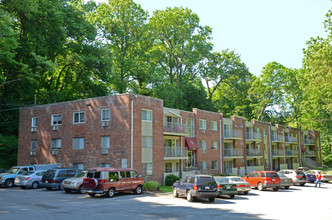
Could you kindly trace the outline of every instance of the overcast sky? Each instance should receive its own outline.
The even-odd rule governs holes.
[[[250,72],[257,76],[260,75],[262,68],[269,62],[276,61],[289,68],[300,68],[302,64],[303,50],[306,46],[306,41],[313,37],[321,36],[326,37],[323,21],[327,18],[325,16],[332,5],[331,0],[133,0],[137,3],[152,16],[154,10],[162,10],[168,7],[186,7],[190,9],[199,16],[202,25],[209,25],[212,29],[213,42],[215,51],[220,51],[227,48],[235,51],[240,55],[242,60],[249,68]]]

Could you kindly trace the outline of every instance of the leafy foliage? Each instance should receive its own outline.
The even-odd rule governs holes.
[[[160,185],[158,182],[154,181],[148,181],[144,183],[144,189],[147,191],[159,191]]]
[[[166,176],[165,179],[165,185],[168,186],[172,186],[174,182],[177,182],[175,181],[180,180],[180,177],[177,176],[173,174],[170,174]]]

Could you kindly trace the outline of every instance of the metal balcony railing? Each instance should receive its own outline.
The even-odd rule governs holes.
[[[187,128],[186,124],[182,124],[170,122],[164,122],[164,126],[163,129],[165,132],[182,133],[187,133]]]
[[[243,156],[243,150],[241,149],[227,148],[225,149],[224,150],[224,157],[234,157]]]
[[[285,155],[285,151],[283,150],[273,149],[272,152],[273,156],[284,156]]]
[[[312,155],[316,155],[316,152],[311,150],[307,150],[306,153],[306,155],[310,155],[308,156]]]
[[[247,141],[254,140],[261,140],[262,138],[260,133],[254,132],[246,132],[246,139]]]
[[[174,157],[187,157],[187,148],[183,147],[164,147],[164,157],[169,157],[167,158]]]
[[[225,129],[224,132],[224,139],[237,139],[242,138],[242,131],[238,130],[229,129]]]
[[[262,156],[262,151],[259,149],[247,149],[246,151],[246,155],[249,156]]]
[[[298,155],[298,151],[296,150],[286,150],[286,154],[287,156]]]
[[[315,145],[315,139],[312,139],[308,138],[310,139],[305,139],[304,142],[305,145]]]
[[[283,135],[278,135],[272,134],[272,142],[284,142],[285,140],[285,136]]]

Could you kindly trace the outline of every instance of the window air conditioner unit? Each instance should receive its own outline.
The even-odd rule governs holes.
[[[202,150],[202,153],[205,154],[206,152],[206,150]]]
[[[30,151],[30,155],[32,156],[36,155],[36,151]]]
[[[109,122],[107,121],[102,121],[102,126],[104,127],[108,127],[109,126]]]
[[[102,149],[102,154],[108,154],[108,149]]]
[[[58,151],[56,150],[52,150],[52,155],[58,155]]]
[[[57,126],[53,126],[53,130],[56,131],[60,128]]]
[[[201,133],[205,133],[206,131],[206,129],[201,129]]]
[[[36,132],[37,128],[38,127],[32,127],[31,130],[32,133]]]

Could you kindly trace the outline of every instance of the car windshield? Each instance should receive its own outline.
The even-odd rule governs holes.
[[[12,174],[16,173],[15,174],[19,171],[19,168],[15,168],[14,167],[10,168],[7,172],[8,173],[14,173]]]
[[[215,180],[211,177],[201,177],[197,178],[197,184],[200,185],[214,185],[216,184]]]
[[[266,175],[266,177],[272,177],[270,178],[279,177],[277,173],[271,173],[267,172]]]
[[[231,177],[230,180],[230,182],[246,182],[243,178],[239,177]]]
[[[279,177],[287,177],[285,175],[281,173],[277,173]]]
[[[215,177],[216,182],[219,184],[229,183],[229,179],[224,177]]]
[[[85,173],[86,172],[79,172],[79,173],[74,176],[76,177],[84,177]]]

